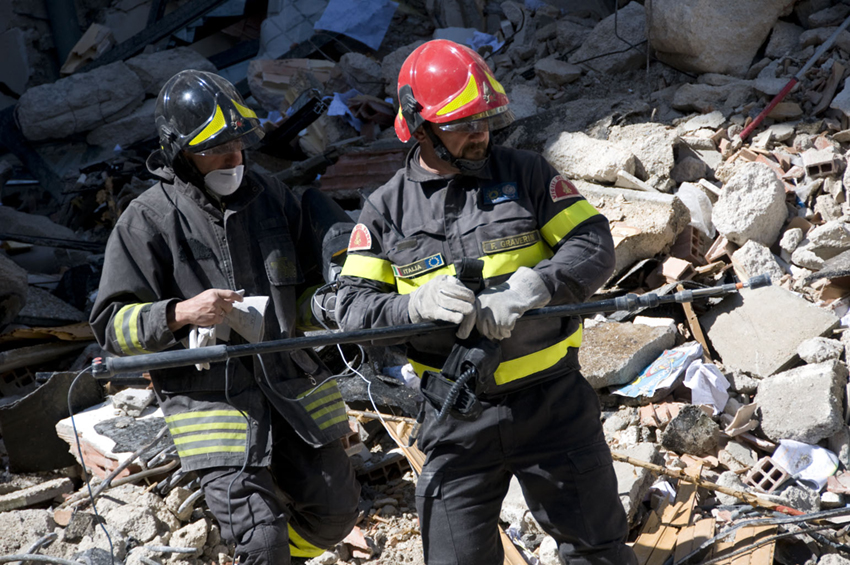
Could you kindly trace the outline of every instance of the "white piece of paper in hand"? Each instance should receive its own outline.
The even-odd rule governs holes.
[[[269,296],[252,296],[244,298],[242,302],[233,302],[233,308],[224,319],[230,328],[238,333],[250,343],[257,343],[262,341],[264,336],[264,319],[265,313],[269,300]]]

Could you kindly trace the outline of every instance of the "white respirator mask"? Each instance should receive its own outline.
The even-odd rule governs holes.
[[[244,165],[239,165],[234,168],[228,169],[220,169],[212,171],[205,175],[204,179],[207,187],[214,193],[219,196],[228,196],[234,193],[240,187],[243,177],[244,169]]]

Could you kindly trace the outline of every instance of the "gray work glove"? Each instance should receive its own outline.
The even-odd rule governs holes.
[[[476,326],[481,335],[493,340],[500,340],[509,338],[517,320],[528,310],[545,306],[551,299],[551,295],[542,278],[532,269],[525,267],[521,267],[506,281],[496,286],[486,289],[478,295],[476,302]]]
[[[408,306],[408,311],[411,321],[415,323],[426,321],[444,321],[456,324],[460,324],[466,317],[475,313],[475,296],[474,292],[462,284],[458,279],[445,275],[439,275],[412,293]],[[473,324],[467,323],[465,328],[466,336],[458,332],[458,337],[467,338]]]

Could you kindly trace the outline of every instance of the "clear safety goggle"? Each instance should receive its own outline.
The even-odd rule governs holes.
[[[508,125],[514,121],[514,114],[509,110],[502,108],[497,109],[499,113],[483,113],[456,121],[438,124],[433,124],[442,131],[449,132],[460,132],[469,133],[495,131]]]
[[[193,151],[189,148],[192,153],[204,156],[226,154],[242,151],[254,145],[261,140],[263,136],[262,132],[258,130],[254,130],[232,141],[206,149],[202,151]]]

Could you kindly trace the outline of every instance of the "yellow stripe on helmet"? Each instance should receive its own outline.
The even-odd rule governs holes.
[[[256,113],[251,109],[245,106],[236,101],[231,99],[231,101],[234,105],[239,113],[246,118],[257,118]]]
[[[473,75],[470,72],[469,76],[468,83],[460,94],[442,108],[435,113],[439,116],[448,114],[474,101],[478,98],[479,94],[478,86]]]
[[[197,145],[207,140],[224,128],[226,125],[224,114],[220,107],[217,104],[215,113],[210,123],[196,136],[189,142],[189,146]]]

